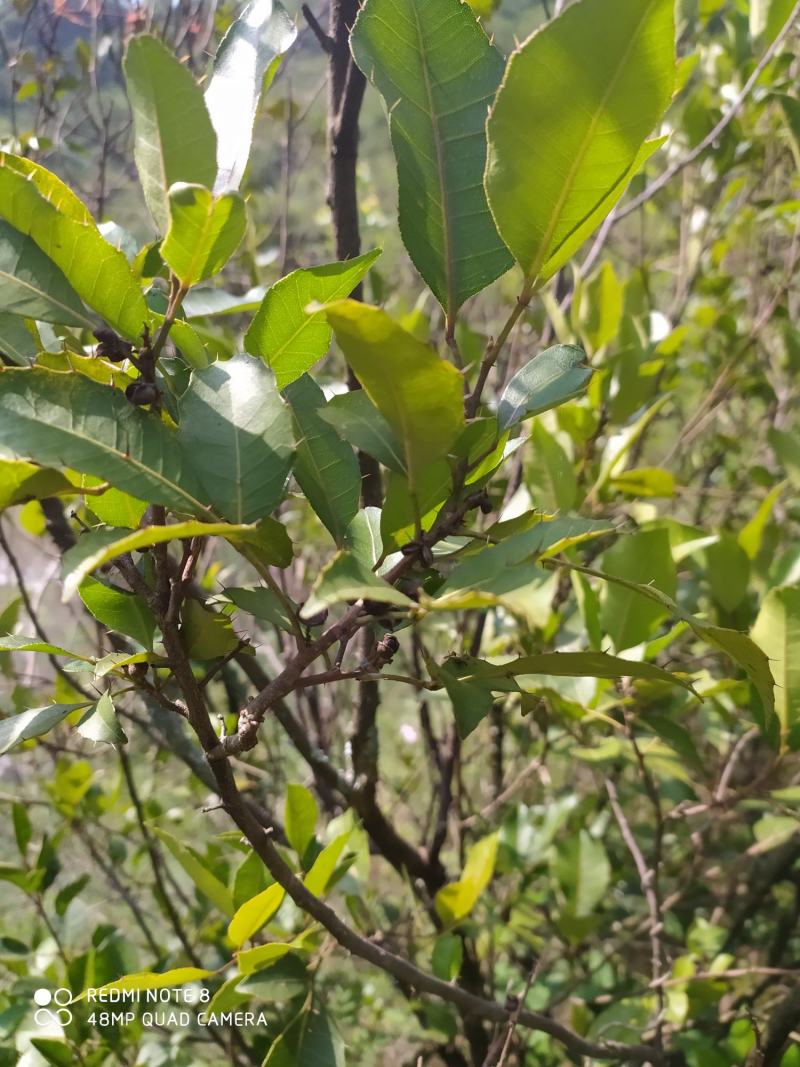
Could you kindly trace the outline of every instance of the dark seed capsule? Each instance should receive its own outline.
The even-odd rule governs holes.
[[[432,566],[434,559],[433,552],[430,546],[426,545],[422,545],[420,551],[420,559],[424,566],[428,567]]]
[[[131,357],[133,350],[133,345],[119,337],[114,331],[107,328],[100,328],[94,331],[94,336],[98,342],[96,350],[97,355],[112,362],[121,362]]]
[[[479,503],[479,507],[482,514],[487,515],[491,513],[494,509],[492,502],[488,494],[484,494]]]
[[[419,552],[421,547],[419,542],[415,540],[412,540],[401,547],[400,551],[403,556],[416,556]]]
[[[328,615],[328,609],[323,609],[308,618],[303,618],[304,624],[309,628],[314,628],[323,625],[327,619]]]
[[[127,671],[128,675],[133,679],[140,678],[147,674],[148,668],[148,664],[145,662],[140,662],[136,663],[128,664]]]
[[[160,399],[160,391],[154,384],[140,381],[129,384],[125,391],[126,398],[133,404],[137,406],[143,406],[157,403]]]

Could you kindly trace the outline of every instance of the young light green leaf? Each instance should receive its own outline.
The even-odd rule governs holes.
[[[283,391],[292,413],[297,444],[293,469],[294,476],[312,508],[333,537],[337,545],[342,546],[348,526],[358,511],[361,486],[361,475],[357,458],[351,447],[341,439],[329,422],[322,417],[326,404],[323,390],[307,375],[303,375]]]
[[[118,720],[115,708],[110,693],[106,692],[76,725],[76,729],[79,734],[88,740],[116,745],[126,744],[128,739]]]
[[[405,459],[402,446],[391,427],[363,390],[354,390],[334,396],[320,412],[320,417],[334,427],[341,437],[354,447],[370,455],[391,470],[405,475]]]
[[[289,843],[301,860],[310,842],[314,837],[319,813],[315,798],[308,789],[303,786],[290,783],[287,787],[284,822],[286,835]]]
[[[249,158],[254,124],[262,89],[267,87],[276,70],[280,55],[290,47],[297,35],[296,28],[281,5],[273,0],[253,0],[232,24],[217,50],[213,71],[204,99],[216,134],[216,180],[203,183],[213,187],[215,193],[238,189]]]
[[[65,602],[72,596],[87,576],[97,569],[118,556],[172,540],[203,536],[223,536],[233,539],[250,535],[258,528],[252,526],[223,523],[202,523],[195,520],[163,526],[146,526],[120,537],[115,537],[115,531],[103,530],[103,536],[88,554],[78,553],[66,559],[63,574],[63,598]]]
[[[582,348],[572,345],[557,345],[543,351],[527,363],[511,378],[500,399],[497,415],[499,428],[502,431],[515,425],[524,419],[544,412],[580,395],[587,388],[593,372],[586,362],[586,354]]]
[[[86,577],[78,588],[79,596],[93,617],[111,630],[126,635],[148,650],[152,650],[153,637],[156,627],[156,620],[150,608],[138,595],[125,590],[114,588],[90,577]]]
[[[11,369],[0,372],[0,445],[19,457],[65,469],[69,468],[105,479],[125,492],[190,513],[205,513],[205,506],[198,496],[199,490],[173,435],[157,414],[133,407],[121,392],[79,374],[65,374],[39,368]]]
[[[75,217],[78,211],[69,199],[60,194],[56,177],[50,185],[43,177],[37,182],[26,161],[7,153],[0,152],[0,216],[23,234],[29,236],[43,253],[60,269],[77,295],[121,334],[131,340],[138,340],[150,317],[138,282],[125,256],[106,241],[91,221],[83,221]],[[59,210],[59,205],[66,203],[72,214]]]
[[[318,855],[304,880],[305,887],[316,896],[322,896],[329,884],[351,835],[351,831],[346,831],[334,838]]]
[[[301,613],[301,618],[311,618],[325,608],[339,602],[364,598],[405,608],[415,607],[414,601],[379,577],[361,560],[349,552],[339,551],[320,571]]]
[[[752,638],[764,653],[769,657],[775,684],[774,690],[775,708],[781,727],[781,733],[784,740],[800,718],[800,589],[786,587],[771,590],[764,599],[752,631]]]
[[[161,973],[145,971],[130,974],[97,988],[94,992],[127,991],[142,991],[181,986],[193,982],[200,981],[211,976],[215,972],[193,967],[183,967]],[[84,990],[74,1001],[80,1000],[87,996],[88,990]]]
[[[62,272],[41,250],[32,239],[4,221],[0,221],[0,305],[6,313],[69,326],[93,329],[97,325],[86,312],[79,297]]]
[[[161,253],[164,260],[185,287],[189,287],[218,273],[237,249],[244,235],[247,221],[244,200],[236,193],[226,193],[215,198],[210,191],[200,184],[176,183],[170,187],[168,197],[170,219],[168,231],[161,245]]]
[[[348,362],[372,401],[381,412],[402,442],[405,466],[412,491],[432,457],[445,457],[464,426],[462,377],[453,365],[444,361],[429,347],[404,330],[382,310],[352,301],[342,301],[327,307],[327,316]]]
[[[157,826],[153,826],[154,831],[162,842],[188,875],[197,888],[225,915],[232,917],[235,911],[231,891],[209,870],[207,865],[189,848],[176,839],[173,835]],[[184,981],[189,981],[194,979],[188,978]]]
[[[264,359],[275,374],[278,387],[282,389],[307,371],[327,353],[333,333],[323,310],[308,310],[315,305],[322,305],[348,297],[362,280],[381,253],[382,249],[375,249],[350,260],[295,270],[281,279],[267,291],[245,336],[245,346],[248,352]]]
[[[307,948],[304,941],[304,935],[300,935],[289,942],[273,942],[259,946],[255,948],[238,952],[236,958],[240,974],[249,975],[267,968],[293,951],[301,951]]]
[[[60,723],[72,712],[87,706],[85,702],[76,704],[55,704],[28,710],[20,714],[0,720],[0,755],[5,753],[21,742],[40,736],[48,732]]]
[[[125,78],[134,121],[134,155],[145,200],[159,232],[166,233],[170,222],[168,190],[176,182],[196,183],[211,188],[215,181],[217,140],[202,93],[189,71],[161,41],[150,35],[131,37],[124,60]]]
[[[504,61],[467,5],[457,0],[368,0],[359,13],[350,38],[355,61],[382,93],[389,111],[392,142],[398,169],[400,231],[412,260],[442,306],[451,329],[462,303],[509,269],[513,261],[498,234],[488,208],[482,180],[486,157],[486,114],[502,77]]]
[[[214,364],[193,374],[189,387],[181,399],[181,423],[178,435],[182,452],[209,500],[219,514],[235,523],[248,523],[267,515],[282,499],[289,470],[294,443],[290,414],[277,391],[271,374],[261,361],[243,353],[226,362]]]
[[[610,21],[604,0],[580,0],[533,34],[511,56],[488,121],[488,156],[485,181],[489,202],[501,235],[521,266],[529,282],[547,280],[564,260],[560,254],[569,243],[569,255],[574,249],[573,235],[588,236],[587,220],[596,226],[624,191],[647,135],[657,125],[670,101],[674,85],[675,59],[672,0],[617,0]],[[605,27],[601,47],[598,41],[598,25]]]
[[[498,834],[491,834],[481,839],[470,847],[461,878],[456,882],[445,886],[436,893],[435,902],[437,912],[444,922],[449,923],[459,922],[471,912],[493,875],[498,847]]]
[[[738,542],[751,561],[756,559],[761,549],[765,530],[776,504],[787,485],[788,481],[782,481],[773,487],[761,503],[755,513],[739,534]]]
[[[29,463],[23,460],[14,460],[0,459],[0,511],[19,503],[34,499],[42,499],[70,488],[71,484],[61,472]]]
[[[239,948],[269,921],[278,910],[285,896],[285,890],[278,883],[274,883],[263,891],[240,906],[235,913],[227,929],[227,935],[230,942],[235,948]]]

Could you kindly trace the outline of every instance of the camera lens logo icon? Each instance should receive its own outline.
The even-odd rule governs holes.
[[[35,991],[33,1000],[38,1006],[34,1015],[35,1025],[44,1026],[56,1023],[64,1027],[72,1021],[73,1015],[67,1006],[72,1001],[72,995],[70,990],[66,988],[58,988],[54,991],[44,988],[40,988]]]

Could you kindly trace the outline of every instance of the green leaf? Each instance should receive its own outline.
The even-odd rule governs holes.
[[[563,264],[621,197],[639,159],[645,137],[658,124],[672,97],[675,73],[673,0],[617,0],[610,19],[605,0],[580,0],[531,36],[511,56],[488,121],[487,196],[501,235],[521,266],[529,282],[546,280]]]
[[[499,237],[488,208],[482,180],[486,157],[486,114],[503,74],[503,57],[492,45],[471,10],[459,0],[368,0],[359,13],[351,35],[351,45],[356,62],[382,93],[388,107],[392,142],[398,169],[400,231],[412,260],[442,306],[451,328],[463,302],[509,269],[512,260]]]
[[[761,550],[765,530],[777,502],[787,485],[787,481],[783,481],[773,487],[761,503],[752,518],[740,532],[738,539],[739,544],[751,561],[756,559]]]
[[[351,447],[342,440],[330,424],[322,416],[327,403],[323,391],[307,374],[285,388],[284,395],[292,412],[297,443],[293,470],[294,476],[312,508],[333,537],[338,546],[342,546],[348,526],[358,511],[361,486],[361,476],[358,461]]]
[[[351,831],[346,831],[333,839],[318,855],[304,880],[305,887],[317,897],[322,896],[329,884],[351,835]]]
[[[311,1010],[303,1011],[273,1042],[263,1062],[263,1067],[346,1067],[345,1045],[328,1014],[321,1006],[315,1005]]]
[[[344,539],[344,547],[363,563],[371,569],[377,565],[383,554],[383,547],[380,528],[381,512],[378,507],[367,507],[360,510],[353,519],[349,526]]]
[[[668,531],[662,529],[641,530],[619,541],[604,553],[603,564],[605,573],[639,585],[653,585],[670,597],[676,592],[676,573],[671,551]],[[632,647],[649,637],[656,623],[667,615],[667,610],[657,602],[643,600],[638,594],[625,586],[611,585],[605,590],[601,613],[601,624],[612,640],[617,651]]]
[[[365,276],[383,250],[378,248],[350,260],[295,270],[281,279],[267,291],[245,336],[245,348],[252,354],[263,358],[273,371],[279,388],[283,389],[307,371],[327,353],[333,333],[323,310],[313,310],[313,306],[327,304],[349,296]]]
[[[285,832],[290,845],[294,849],[301,861],[309,844],[314,837],[319,813],[317,803],[310,791],[303,786],[289,783],[287,786],[285,812]]]
[[[39,344],[37,339],[34,335],[36,328],[32,322],[11,314],[0,312],[0,354],[6,357],[5,362],[19,366],[31,366],[39,352]]]
[[[248,975],[270,966],[293,951],[299,951],[305,949],[304,935],[301,935],[289,942],[273,942],[248,950],[237,952],[236,957],[240,975]]]
[[[100,699],[86,714],[76,726],[77,732],[88,740],[116,745],[127,744],[128,738],[118,722],[116,711],[110,693],[106,692]]]
[[[89,217],[81,220],[78,209],[62,193],[54,176],[35,178],[27,162],[7,153],[0,153],[0,215],[17,230],[31,238],[39,248],[63,273],[77,295],[121,334],[131,340],[139,340],[144,325],[151,321],[138,281],[124,254],[105,241]],[[72,214],[59,208],[65,204]]]
[[[160,249],[164,260],[186,288],[219,272],[241,243],[246,228],[247,220],[244,201],[237,193],[225,193],[216,198],[202,185],[177,183],[170,187],[168,196],[170,217],[169,228]]]
[[[267,517],[262,519],[252,528],[242,528],[241,533],[236,533],[234,527],[226,536],[237,548],[243,543],[252,555],[265,565],[284,568],[290,565],[294,557],[293,545],[283,524],[274,518]]]
[[[101,494],[92,498],[89,506],[91,511],[104,523],[110,526],[137,529],[147,509],[147,502],[116,489],[110,488]],[[84,476],[82,484],[90,486],[100,484],[100,479]]]
[[[514,592],[530,584],[537,572],[533,565],[542,555],[550,555],[608,532],[613,528],[607,522],[578,518],[564,518],[538,522],[529,529],[509,537],[500,544],[483,548],[475,555],[457,564],[434,598],[421,597],[421,605],[430,610],[458,610],[491,606],[502,602],[515,611]]]
[[[216,135],[216,181],[204,182],[217,193],[239,187],[249,157],[255,121],[262,89],[267,87],[277,68],[278,57],[288,49],[297,36],[296,28],[280,4],[269,0],[253,0],[230,26],[217,51],[211,79],[205,95],[205,101]]]
[[[602,678],[615,680],[626,677],[646,680],[666,682],[694,692],[691,682],[685,678],[667,671],[651,663],[628,660],[597,651],[557,652],[525,656],[500,664],[490,664],[477,660],[468,660],[459,672],[460,681],[476,681],[493,688],[504,688],[499,682],[509,680],[522,691],[527,691],[529,687],[525,681],[525,676],[586,677]]]
[[[189,983],[199,981],[212,976],[215,972],[194,967],[184,967],[174,969],[161,973],[146,971],[133,973],[96,988],[95,993],[115,991],[141,991],[183,986]],[[84,990],[75,1000],[81,1000],[87,996],[88,990]]]
[[[25,806],[15,801],[12,805],[12,818],[16,842],[20,853],[24,858],[31,840],[33,831],[31,822]]]
[[[230,942],[235,948],[239,948],[269,921],[278,910],[285,896],[285,890],[278,883],[274,883],[266,889],[240,906],[235,913],[227,929],[227,935]]]
[[[435,942],[432,954],[432,970],[437,977],[448,982],[454,981],[460,971],[463,958],[463,944],[461,938],[454,934],[442,934]]]
[[[790,588],[778,588],[770,591],[763,601],[752,631],[752,639],[769,658],[775,685],[774,689],[775,709],[780,723],[782,737],[785,738],[800,719],[800,589]]]
[[[94,618],[110,629],[126,635],[148,650],[152,650],[153,637],[157,624],[154,616],[148,605],[136,594],[109,586],[88,576],[83,581],[78,589],[79,596]]]
[[[231,891],[209,870],[207,865],[190,849],[179,841],[171,834],[157,826],[153,826],[153,830],[187,874],[195,885],[223,914],[232,917],[235,911]],[[139,986],[134,988],[157,988],[160,986]],[[167,984],[181,984],[178,980]],[[187,978],[183,981],[190,981],[195,979]]]
[[[494,870],[498,846],[498,834],[491,834],[481,839],[470,847],[460,880],[445,886],[437,892],[435,899],[436,911],[445,923],[459,922],[471,912],[480,896],[491,880]]]
[[[208,610],[196,600],[187,599],[182,606],[180,635],[187,655],[190,659],[202,661],[223,657],[234,650],[239,643],[239,639],[233,629],[230,619],[226,615]]]
[[[500,399],[497,415],[500,431],[510,428],[524,419],[544,412],[580,395],[585,391],[593,373],[586,361],[586,354],[582,348],[572,345],[557,345],[543,351],[527,363],[511,378]]]
[[[405,475],[405,458],[401,444],[387,421],[363,390],[354,390],[333,397],[319,414],[321,418],[332,425],[340,435],[355,448],[366,453],[391,470]]]
[[[413,492],[424,470],[434,457],[445,457],[464,427],[462,377],[453,365],[439,358],[433,350],[405,331],[382,310],[352,301],[343,301],[327,307],[327,315],[348,362],[372,401],[381,412],[402,442],[405,469]]]
[[[676,486],[676,479],[672,473],[663,469],[646,467],[631,469],[611,477],[609,485],[616,491],[635,497],[674,497]]]
[[[549,433],[538,419],[531,429],[528,458],[524,468],[526,482],[535,505],[549,512],[567,511],[575,505],[578,489],[577,478],[571,461],[554,434]]]
[[[217,140],[202,93],[189,71],[168,48],[155,37],[143,35],[130,39],[124,61],[125,78],[134,121],[134,156],[145,200],[159,233],[166,233],[170,222],[168,189],[178,181],[213,187],[216,173]]]
[[[361,560],[349,552],[339,551],[320,571],[301,612],[301,618],[311,618],[323,609],[338,602],[368,599],[405,608],[416,607],[414,601],[379,577]]]
[[[259,620],[264,621],[288,631],[292,631],[294,626],[292,618],[287,611],[285,605],[274,591],[266,587],[259,587],[251,589],[236,587],[226,587],[224,591],[226,597],[240,609],[252,615]]]
[[[463,681],[456,676],[453,664],[447,661],[435,671],[435,675],[443,684],[451,702],[459,736],[462,741],[467,738],[492,709],[494,702],[491,686],[475,685]]]
[[[97,325],[85,311],[80,299],[61,271],[41,250],[33,240],[4,221],[0,221],[0,305],[6,313],[64,325],[92,329]]]
[[[116,532],[104,530],[96,548],[92,542],[90,554],[76,554],[67,561],[63,576],[63,601],[68,600],[90,573],[120,555],[175,539],[184,539],[199,536],[225,536],[231,538],[249,536],[256,528],[251,526],[222,523],[204,523],[196,521],[188,521],[165,526],[147,526],[119,538],[115,536]]]
[[[41,1054],[47,1062],[55,1067],[72,1067],[74,1060],[72,1047],[61,1041],[47,1038],[31,1038],[31,1044],[35,1050]]]
[[[603,844],[594,838],[585,830],[581,830],[578,835],[568,838],[559,849],[555,865],[555,871],[567,898],[569,912],[573,917],[582,918],[591,915],[599,903],[603,900],[611,881],[611,867]]]
[[[756,691],[763,705],[764,717],[761,724],[766,733],[770,735],[772,722],[777,722],[773,690],[774,680],[771,673],[768,658],[747,633],[711,624],[692,615],[681,608],[668,596],[653,585],[640,585],[619,576],[603,573],[562,560],[559,564],[622,587],[654,602],[670,613],[687,623],[699,638],[719,648],[742,667]]]
[[[11,652],[34,652],[60,656],[65,656],[90,662],[88,658],[55,645],[42,641],[37,638],[18,635],[5,635],[0,638],[0,650]]]
[[[71,484],[64,475],[57,471],[20,460],[10,460],[0,459],[0,511],[19,503],[34,499],[42,499],[69,488]]]
[[[55,704],[28,710],[20,714],[0,720],[0,754],[4,754],[21,742],[40,736],[48,732],[56,726],[73,711],[86,707],[86,702],[77,704]]]
[[[121,392],[77,374],[66,374],[37,368],[0,371],[0,445],[19,457],[64,469],[69,468],[104,479],[131,495],[191,513],[205,513],[205,507],[196,494],[200,492],[172,433],[157,415],[132,406]]]
[[[178,435],[182,451],[211,503],[220,515],[236,523],[248,523],[267,515],[282,499],[290,466],[294,442],[290,415],[275,387],[272,376],[262,362],[244,353],[230,360],[193,373],[189,387],[181,399],[181,423]]]
[[[717,542],[705,549],[706,575],[714,600],[728,612],[733,612],[746,595],[750,571],[750,560],[745,552],[732,535],[723,532]]]

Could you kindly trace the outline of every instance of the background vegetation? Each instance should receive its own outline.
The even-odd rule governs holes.
[[[712,1067],[800,1065],[800,595],[797,263],[800,258],[798,6],[782,0],[679,0],[674,87],[669,3],[598,0],[459,5],[453,0],[368,0],[364,23],[349,58],[354,5],[282,13],[257,3],[259,71],[212,119],[218,141],[257,105],[252,153],[242,180],[217,189],[215,238],[199,240],[218,173],[201,106],[221,38],[243,12],[239,3],[7,0],[0,10],[0,352],[0,634],[0,791],[5,912],[0,919],[0,1062],[11,1064],[295,1064],[299,1067],[644,1063]],[[33,990],[68,988],[74,996],[126,977],[128,987],[208,989],[214,1010],[264,1013],[254,1026],[191,1024],[98,1023],[85,999],[71,1004],[72,1020],[36,1025]],[[538,217],[565,190],[586,100],[602,99],[598,139],[665,137],[637,166],[589,146],[593,172],[567,205],[579,220],[592,183],[613,196],[562,262],[534,232]],[[421,39],[449,162],[443,194],[474,197],[443,242],[421,79],[403,76],[411,11],[427,20]],[[483,192],[484,118],[509,53],[546,23],[525,76],[534,87],[490,122],[489,216]],[[475,103],[479,149],[460,157],[446,130],[450,104]],[[650,17],[649,48],[638,42],[613,81],[614,26]],[[312,325],[299,352],[280,333]],[[95,226],[52,174],[78,193]],[[144,291],[151,337],[140,334]],[[498,49],[490,59],[477,16]]]

